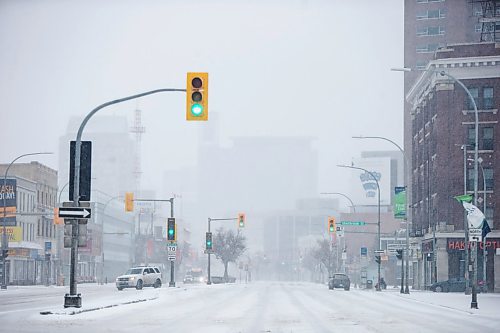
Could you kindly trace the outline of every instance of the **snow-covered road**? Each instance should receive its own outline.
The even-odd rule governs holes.
[[[259,282],[250,284],[207,285],[195,285],[170,288],[116,291],[112,285],[102,286],[87,286],[79,289],[83,297],[83,310],[118,304],[122,305],[70,315],[75,309],[63,309],[62,305],[65,289],[36,287],[14,288],[0,292],[0,332],[181,332],[408,332],[491,332],[500,330],[500,294],[479,295],[479,310],[470,310],[470,296],[458,293],[442,294],[414,291],[409,295],[402,295],[396,290],[387,290],[380,292],[351,289],[350,291],[338,290],[331,291],[324,285],[307,283]],[[42,310],[49,310],[56,314],[40,315]],[[135,300],[146,300],[138,303],[124,304]],[[22,303],[16,303],[15,298],[21,299]]]

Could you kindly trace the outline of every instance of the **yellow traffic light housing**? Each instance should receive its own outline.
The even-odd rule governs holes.
[[[57,207],[53,209],[54,214],[53,221],[54,225],[60,225],[64,224],[64,220],[61,218],[59,218],[59,208]]]
[[[208,121],[208,73],[192,72],[187,72],[186,99],[186,120],[191,121]]]
[[[132,212],[134,209],[133,197],[133,193],[131,192],[126,192],[125,197],[125,211],[128,212]]]
[[[238,227],[240,228],[244,228],[245,226],[245,214],[243,213],[239,213],[238,216]]]
[[[336,229],[335,218],[333,217],[328,217],[328,229],[329,233],[335,233]]]

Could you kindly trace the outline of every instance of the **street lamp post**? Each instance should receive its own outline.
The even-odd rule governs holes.
[[[484,169],[482,164],[483,160],[480,156],[478,160],[479,164],[480,169],[481,168],[483,180],[483,214],[486,215],[486,210],[487,206],[486,199],[486,181]],[[482,277],[483,283],[483,287],[486,282],[486,252],[487,254],[486,245],[486,236],[482,239],[483,247],[483,273]],[[469,161],[475,161],[472,159],[466,159]]]
[[[446,76],[458,84],[464,89],[470,100],[474,110],[475,122],[474,161],[474,203],[477,207],[478,181],[478,131],[479,121],[477,105],[474,98],[471,93],[469,89],[458,79],[443,70],[438,70],[429,68],[424,70],[425,72],[429,72],[438,74],[442,76]],[[473,273],[472,292],[471,308],[478,309],[477,294],[477,243],[476,246],[472,246]],[[409,72],[413,70],[410,68],[393,68],[390,70],[397,71]]]
[[[338,195],[342,196],[348,200],[351,204],[352,210],[353,208],[353,213],[356,213],[355,205],[354,204],[350,197],[342,193],[338,192],[322,192],[319,194],[328,195]],[[346,251],[345,237],[343,237],[343,246],[341,243],[340,245],[342,246],[342,251]],[[345,265],[345,261],[343,258],[342,268],[344,269],[341,271],[345,272],[346,268]],[[339,260],[338,251],[338,245],[337,248],[337,261]],[[337,236],[337,238],[340,244],[340,242],[340,240]],[[338,262],[337,265],[338,267]]]
[[[2,223],[3,227],[2,244],[2,266],[3,264],[2,272],[2,276],[3,274],[1,289],[7,289],[8,281],[6,273],[6,257],[5,255],[8,251],[8,242],[6,228],[6,193],[2,193],[3,199],[3,210]],[[51,152],[37,152],[35,153],[30,153],[21,155],[17,157],[10,163],[6,169],[4,176],[3,186],[5,190],[8,172],[11,166],[19,159],[23,157],[35,155],[41,155],[54,154]]]
[[[340,195],[347,199],[351,203],[351,207],[352,207],[354,213],[356,213],[355,205],[354,204],[352,200],[346,195],[342,193],[338,192],[322,192],[319,194],[326,195]]]
[[[105,233],[104,231],[105,211],[109,203],[114,200],[120,198],[122,198],[122,196],[117,196],[110,198],[104,205],[102,212],[103,217],[102,220],[101,225],[102,229],[101,242],[101,251],[102,255],[101,262],[101,280],[100,284],[103,285],[104,283],[104,279],[105,273],[104,275],[105,263],[104,242],[104,235],[107,234],[127,234],[129,233],[124,233],[118,232],[120,233]],[[107,276],[106,278],[106,284],[107,282]]]
[[[378,193],[378,217],[377,226],[378,250],[379,251],[381,250],[381,246],[380,241],[381,241],[380,230],[380,188],[378,180],[373,173],[364,168],[352,166],[344,165],[337,165],[338,167],[355,169],[364,171],[365,172],[369,174],[375,181],[377,185]],[[381,291],[380,277],[381,269],[381,264],[379,260],[378,265],[378,285],[376,289],[377,291]]]
[[[409,294],[409,227],[411,222],[409,221],[408,216],[411,216],[409,209],[411,205],[408,200],[408,191],[410,180],[409,174],[410,176],[409,162],[408,158],[405,152],[398,144],[391,140],[387,138],[378,136],[355,136],[352,138],[361,139],[378,139],[386,141],[391,143],[399,149],[403,156],[405,163],[404,173],[405,187],[405,199],[406,203],[405,216],[406,231],[405,258],[405,267],[406,267],[404,279],[405,279],[405,288],[403,292],[403,286],[400,291],[402,293]]]

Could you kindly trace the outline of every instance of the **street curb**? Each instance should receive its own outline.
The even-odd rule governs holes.
[[[157,295],[156,297],[144,299],[134,300],[122,303],[115,304],[98,307],[79,310],[68,312],[69,313],[63,312],[42,311],[41,310],[40,315],[75,315],[87,312],[95,311],[110,308],[119,306],[144,302],[157,299],[159,298]]]

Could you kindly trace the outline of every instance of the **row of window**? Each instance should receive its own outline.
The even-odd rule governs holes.
[[[431,43],[433,44],[421,45],[417,46],[416,48],[416,52],[419,53],[424,53],[435,52],[438,48],[442,46],[442,44],[436,43]],[[427,64],[426,62],[425,65]]]
[[[480,127],[478,135],[479,142],[478,142],[480,150],[494,150],[494,132],[493,127]],[[469,149],[475,149],[475,127],[469,127],[467,130],[467,144],[469,145]]]
[[[416,15],[416,19],[418,20],[435,19],[445,18],[446,16],[446,11],[443,9],[438,9],[436,10],[429,10],[417,13]]]
[[[494,91],[493,87],[468,87],[468,89],[475,101],[477,108],[482,110],[495,109],[494,102]],[[465,106],[468,110],[474,110],[472,100],[466,95]]]
[[[37,227],[37,236],[52,238],[54,238],[56,235],[55,225],[54,225],[52,220],[42,218],[38,220]]]
[[[417,28],[416,33],[417,37],[428,36],[433,36],[444,35],[445,33],[445,28],[442,26],[433,26],[431,27],[421,27]]]
[[[484,172],[484,185],[486,185],[486,191],[491,191],[494,189],[494,185],[493,168],[484,168],[481,170],[480,166],[478,171],[480,180],[482,178],[483,170]],[[473,168],[467,170],[467,190],[469,191],[473,191],[474,189],[474,169]],[[479,181],[478,187],[480,191],[484,191],[483,184],[483,182]]]
[[[446,0],[416,0],[417,3],[432,3],[439,2],[443,2]]]

